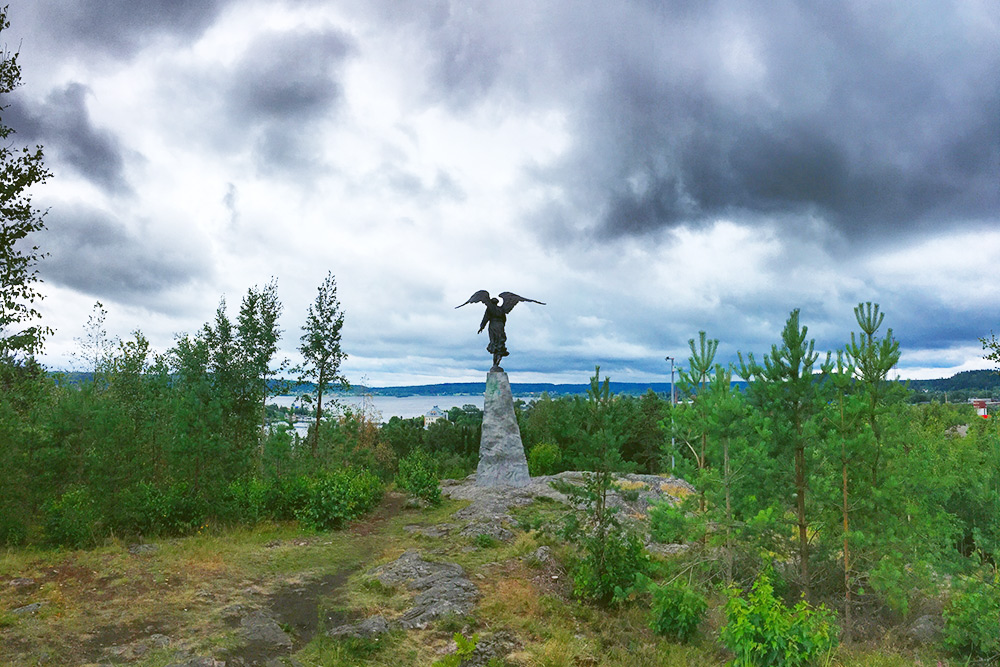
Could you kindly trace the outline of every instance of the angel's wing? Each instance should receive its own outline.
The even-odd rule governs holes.
[[[510,312],[517,303],[522,302],[528,302],[537,303],[541,305],[546,305],[542,302],[520,296],[510,292],[503,292],[498,296],[503,300],[502,309],[505,314]]]
[[[490,302],[491,298],[487,290],[479,290],[472,295],[466,302],[456,307],[456,309],[461,307],[470,303],[479,302],[486,304]]]

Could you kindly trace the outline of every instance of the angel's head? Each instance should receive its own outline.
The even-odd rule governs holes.
[[[491,298],[492,305],[499,305],[499,299],[495,297]]]

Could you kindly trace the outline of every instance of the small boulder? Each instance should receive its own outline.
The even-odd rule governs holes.
[[[47,603],[43,601],[38,601],[12,610],[10,613],[14,615],[34,614]]]
[[[255,611],[241,619],[240,623],[244,639],[253,644],[264,644],[281,648],[291,648],[293,641],[282,629],[274,618],[262,611]]]
[[[942,634],[942,622],[940,616],[926,614],[919,617],[911,624],[907,630],[907,635],[915,642],[919,644],[933,644],[941,640]]]
[[[127,547],[130,554],[137,555],[151,554],[159,550],[159,546],[152,543],[148,543],[146,544],[133,544]]]
[[[345,637],[368,638],[383,634],[390,630],[389,624],[384,617],[380,615],[376,615],[354,624],[348,624],[340,626],[329,631],[328,635],[334,638]]]

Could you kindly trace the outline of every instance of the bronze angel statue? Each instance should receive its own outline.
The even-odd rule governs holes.
[[[499,364],[502,357],[509,355],[506,345],[505,324],[507,315],[517,303],[524,301],[546,305],[542,302],[527,298],[508,292],[503,292],[498,295],[504,301],[501,305],[498,298],[491,298],[487,290],[480,290],[475,293],[464,303],[456,307],[456,309],[473,302],[481,302],[487,307],[478,332],[479,334],[488,326],[489,343],[487,349],[493,356],[493,367],[490,371],[503,371]]]

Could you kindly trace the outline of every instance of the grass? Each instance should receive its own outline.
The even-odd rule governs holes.
[[[446,538],[427,538],[404,531],[404,525],[458,523],[452,515],[463,503],[445,500],[439,507],[422,510],[403,509],[399,498],[388,496],[376,512],[338,532],[306,533],[294,523],[269,523],[246,529],[211,529],[187,538],[157,540],[158,550],[139,555],[129,553],[127,543],[113,541],[92,550],[12,549],[0,552],[0,665],[83,664],[112,661],[106,648],[137,645],[156,632],[172,638],[167,648],[148,648],[132,664],[161,667],[177,660],[181,654],[222,656],[242,644],[233,609],[258,607],[300,588],[328,583],[317,595],[314,619],[323,630],[328,618],[360,618],[381,614],[391,619],[410,606],[413,594],[401,587],[386,586],[366,573],[372,566],[395,559],[408,548],[419,548],[426,559],[460,563],[480,589],[480,602],[469,616],[446,618],[424,630],[394,631],[377,639],[333,640],[321,632],[296,645],[291,656],[304,665],[428,666],[448,653],[454,632],[486,638],[499,629],[513,633],[520,645],[507,659],[506,665],[572,666],[725,665],[728,659],[715,640],[716,620],[705,624],[704,631],[691,645],[674,644],[654,635],[648,626],[646,601],[611,611],[598,610],[571,598],[568,575],[558,563],[568,561],[569,549],[549,533],[520,530],[511,542],[460,537],[456,531]],[[916,652],[886,640],[885,644],[839,648],[824,664],[846,667],[889,667],[954,665],[932,651]],[[542,500],[515,512],[521,526],[553,524],[565,509],[558,503]],[[47,603],[34,615],[12,615],[11,610],[39,600]],[[543,544],[550,547],[555,558],[539,561],[531,556]],[[21,576],[35,580],[32,586],[20,588],[6,583]],[[294,622],[283,619],[285,629],[300,632]]]

